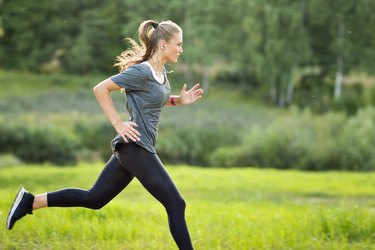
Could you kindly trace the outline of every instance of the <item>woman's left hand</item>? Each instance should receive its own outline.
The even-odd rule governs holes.
[[[202,89],[198,89],[198,88],[200,85],[201,84],[197,84],[189,90],[186,90],[187,88],[186,82],[182,88],[181,92],[180,93],[180,102],[183,106],[184,105],[190,104],[195,102],[202,97],[203,91]]]

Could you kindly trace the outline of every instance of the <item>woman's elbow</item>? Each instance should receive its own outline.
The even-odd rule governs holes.
[[[101,87],[100,88],[100,84],[97,84],[97,85],[93,87],[93,92],[96,94],[99,92]]]
[[[108,89],[103,82],[98,83],[96,86],[93,87],[93,91],[96,96],[97,96],[106,92],[108,93],[109,91]]]
[[[102,90],[103,87],[102,85],[101,82],[97,84],[91,89],[95,92],[93,93],[95,93],[99,92],[101,88]]]
[[[108,93],[115,90],[119,89],[119,86],[115,85],[111,80],[107,79],[99,83],[95,86],[93,88],[93,92],[96,94],[105,92]]]

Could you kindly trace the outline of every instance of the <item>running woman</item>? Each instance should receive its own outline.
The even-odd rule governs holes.
[[[120,67],[120,73],[105,80],[96,85],[93,90],[100,106],[118,134],[111,142],[113,154],[107,163],[94,184],[90,189],[67,188],[41,194],[35,196],[23,188],[20,189],[9,212],[6,224],[7,229],[11,230],[17,221],[34,210],[47,207],[83,207],[91,209],[100,209],[110,201],[118,194],[136,177],[145,188],[149,192],[165,207],[168,217],[170,231],[179,249],[193,249],[185,218],[185,202],[160,160],[154,148],[156,143],[159,119],[163,106],[172,106],[192,104],[202,97],[203,91],[198,84],[188,90],[185,83],[179,95],[170,95],[171,88],[164,65],[168,63],[176,63],[183,50],[182,46],[183,40],[181,27],[171,21],[164,21],[159,23],[152,20],[148,20],[141,23],[138,30],[140,43],[129,39],[131,47],[118,56],[116,66]],[[125,88],[126,105],[130,118],[124,122],[116,110],[110,97],[110,93]]]

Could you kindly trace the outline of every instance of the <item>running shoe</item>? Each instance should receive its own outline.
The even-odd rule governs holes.
[[[9,231],[10,230],[12,229],[16,221],[28,214],[32,214],[32,208],[34,199],[34,195],[31,194],[26,190],[22,187],[19,191],[8,214],[8,215],[6,223],[6,227]]]

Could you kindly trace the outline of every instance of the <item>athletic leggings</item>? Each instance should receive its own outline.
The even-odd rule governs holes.
[[[185,219],[184,214],[186,204],[158,157],[157,154],[153,154],[134,143],[132,142],[125,144],[119,144],[114,154],[106,164],[94,185],[90,189],[85,190],[74,188],[69,188],[47,193],[48,207],[84,207],[92,209],[100,209],[110,201],[118,194],[136,177],[140,182],[165,208],[168,215],[169,228],[174,239],[179,249],[193,249]]]

